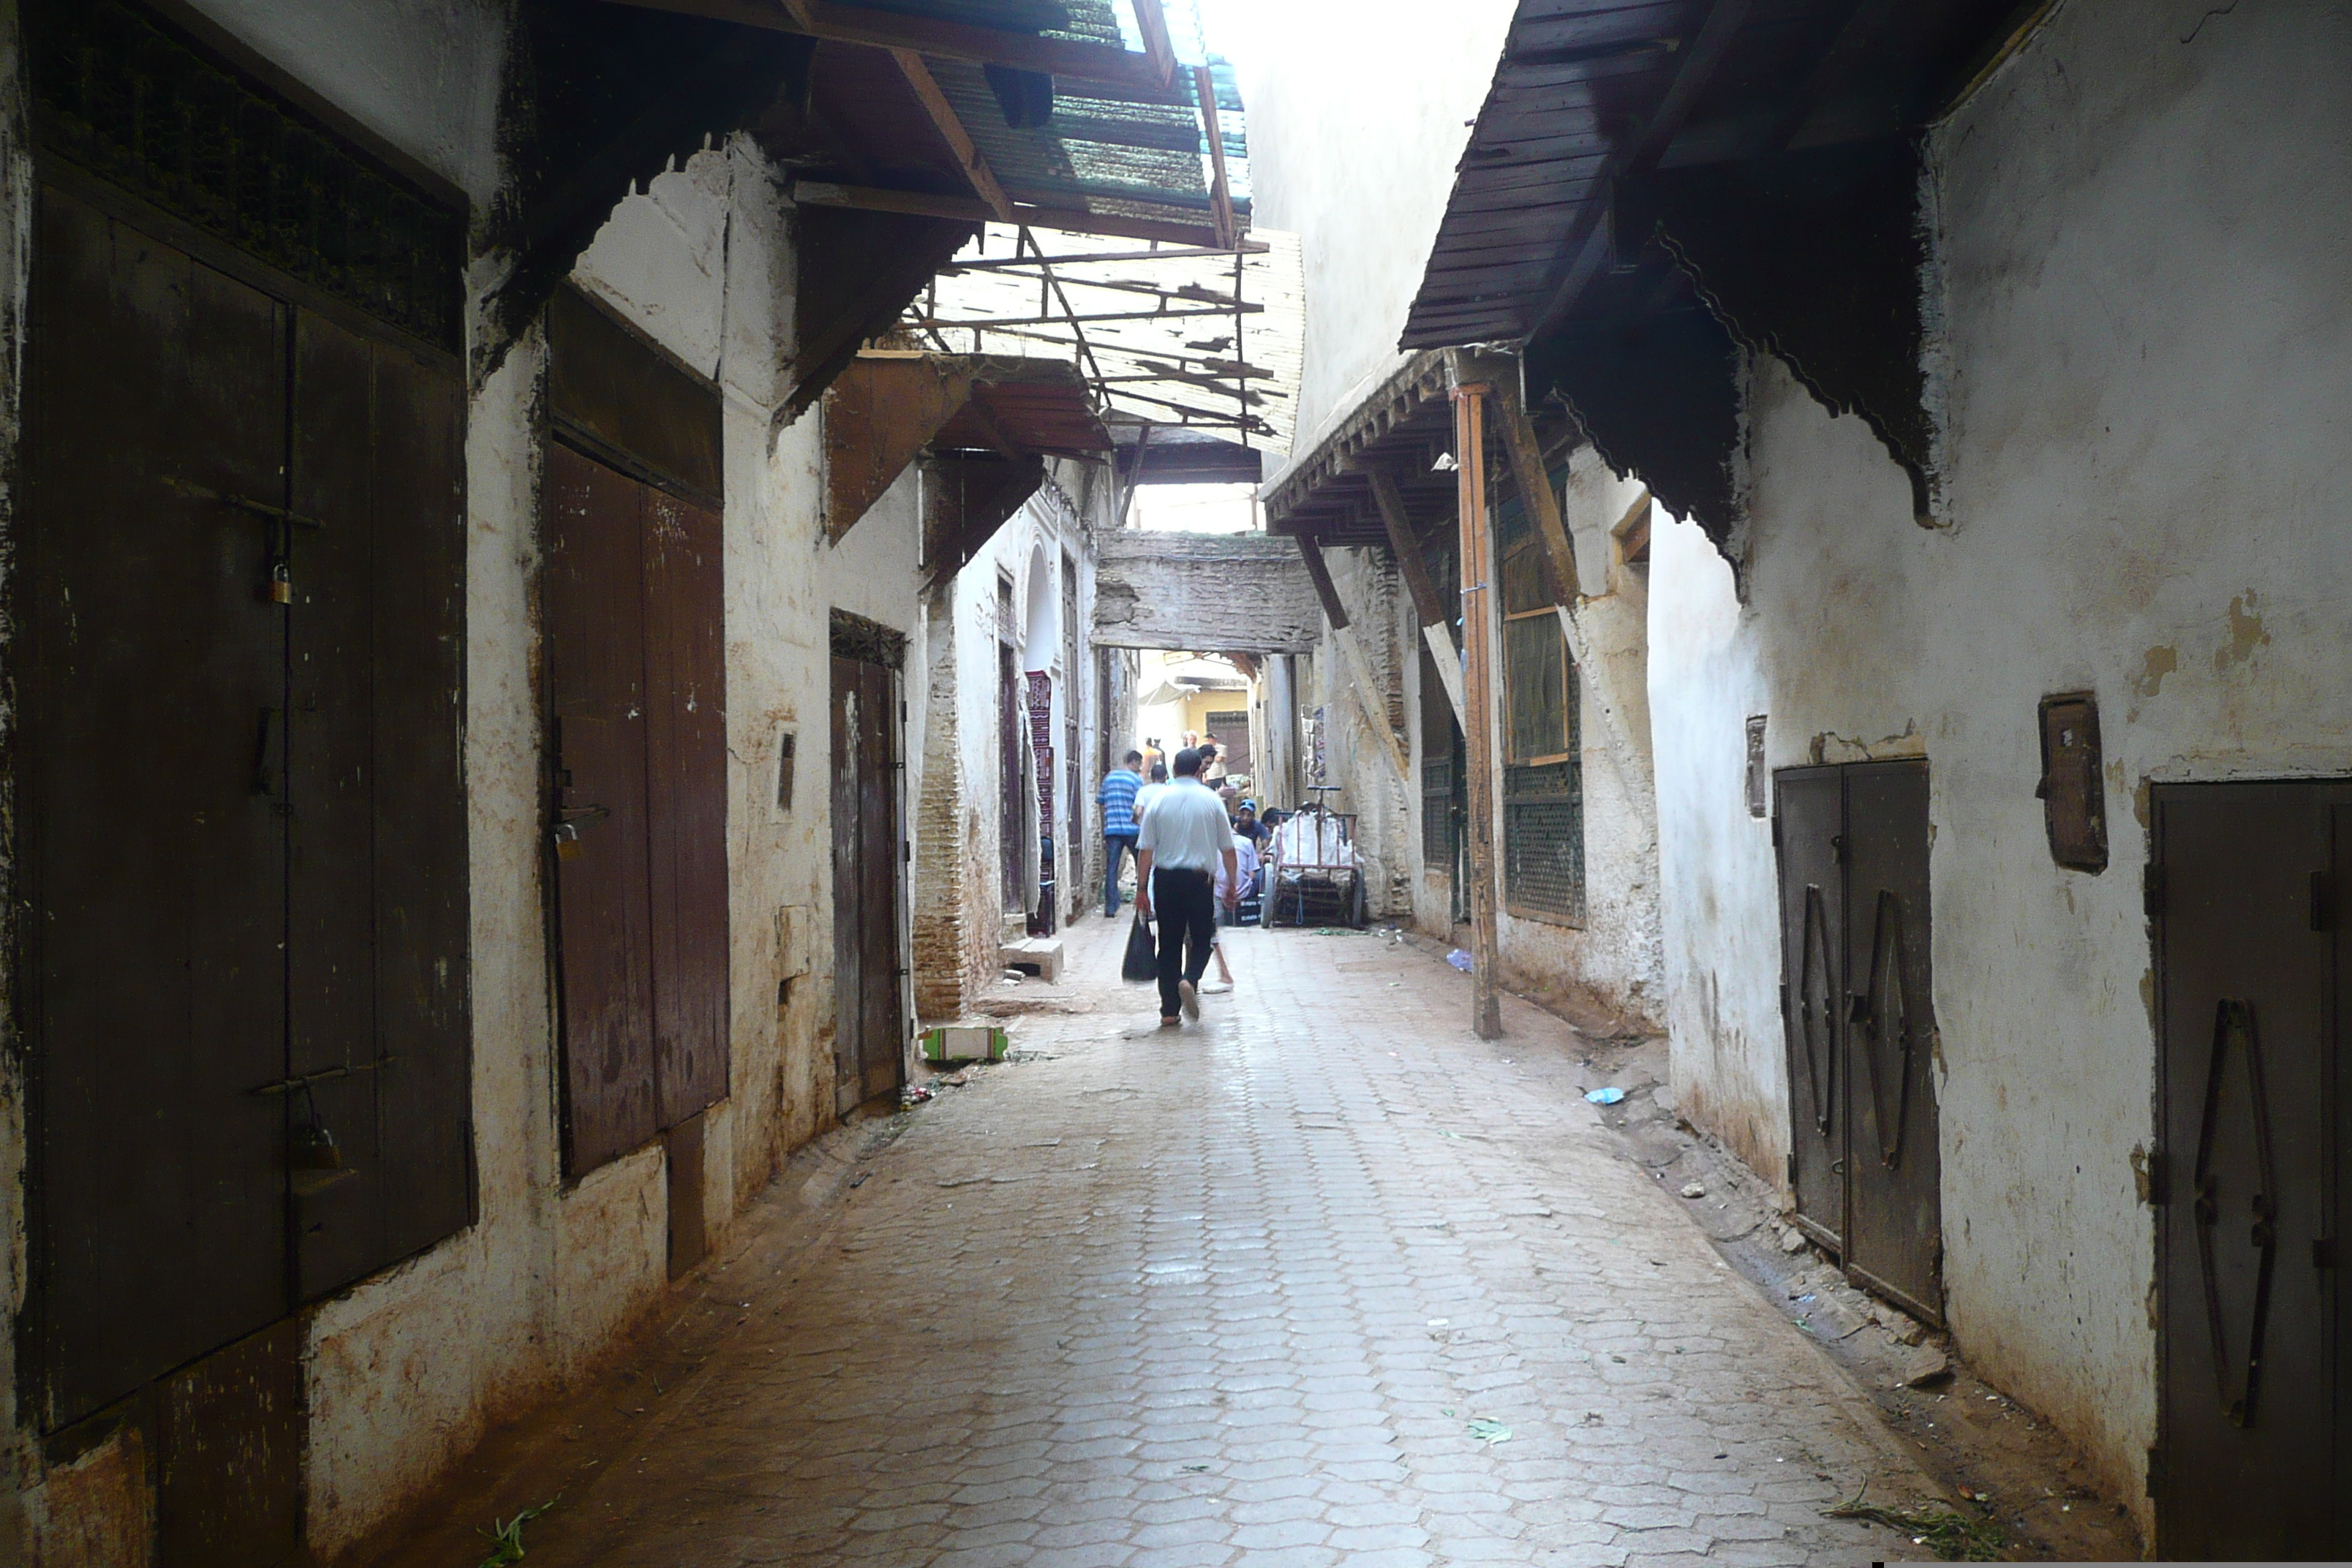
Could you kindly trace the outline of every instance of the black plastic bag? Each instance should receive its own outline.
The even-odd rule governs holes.
[[[1128,982],[1141,983],[1152,981],[1157,978],[1157,952],[1151,927],[1138,910],[1133,920],[1122,965],[1122,978]]]

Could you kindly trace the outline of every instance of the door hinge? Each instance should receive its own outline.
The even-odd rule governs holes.
[[[2309,927],[2315,932],[2326,932],[2333,928],[2334,900],[2332,879],[2325,870],[2313,870],[2309,876]]]
[[[2315,1269],[2332,1270],[2337,1267],[2337,1253],[2336,1240],[2332,1237],[2315,1237],[2311,1244],[2312,1264]]]
[[[2155,1152],[2147,1155],[2141,1179],[2142,1199],[2151,1206],[2164,1206],[2169,1202],[2168,1188],[2168,1160],[2162,1152]]]
[[[1798,1156],[1791,1151],[1786,1157],[1786,1176],[1787,1184],[1793,1192],[1798,1180]]]
[[[2146,1494],[2151,1498],[2161,1497],[2164,1481],[2164,1453],[2159,1446],[2151,1446],[2147,1451],[2147,1469]]]
[[[2164,918],[2166,904],[2166,884],[2164,868],[2161,865],[2151,863],[2143,868],[2143,892],[2144,912],[2147,919],[2155,920]]]

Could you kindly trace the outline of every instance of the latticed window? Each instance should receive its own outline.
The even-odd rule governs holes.
[[[1579,689],[1537,534],[1516,497],[1496,510],[1497,547],[1502,559],[1506,763],[1503,795],[1503,887],[1506,907],[1516,916],[1580,925],[1585,915]]]

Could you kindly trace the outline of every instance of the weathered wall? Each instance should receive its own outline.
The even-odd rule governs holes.
[[[1312,650],[1324,625],[1319,603],[1294,541],[1266,534],[1214,535],[1125,530],[1101,536],[1091,637],[1098,646],[1182,651],[1296,653]]]
[[[1353,693],[1355,679],[1327,632],[1322,656],[1312,660],[1314,702],[1324,708],[1327,747],[1326,782],[1341,788],[1324,797],[1334,810],[1358,814],[1357,848],[1364,873],[1369,913],[1384,919],[1409,916],[1412,905],[1411,868],[1418,848],[1418,784],[1400,778],[1390,753],[1370,728]],[[1401,741],[1405,710],[1406,655],[1412,651],[1411,608],[1387,551],[1337,547],[1324,552],[1337,590],[1377,686],[1372,711],[1385,714]]]
[[[1294,452],[1309,452],[1328,424],[1401,362],[1395,347],[1453,183],[1453,172],[1490,82],[1516,5],[1509,0],[1470,0],[1437,14],[1400,0],[1325,0],[1318,4],[1264,7],[1252,20],[1266,35],[1256,56],[1270,68],[1241,83],[1250,116],[1255,221],[1300,235],[1307,318]]]
[[[1946,526],[1916,527],[1904,478],[1856,421],[1832,419],[1773,362],[1757,364],[1748,388],[1751,602],[1735,615],[1704,582],[1660,605],[1658,646],[1689,636],[1689,661],[1653,684],[1685,777],[1660,793],[1672,816],[1669,900],[1695,950],[1677,977],[1675,1059],[1690,1100],[1784,1119],[1780,1036],[1757,994],[1777,982],[1777,952],[1741,933],[1772,930],[1774,908],[1727,766],[1741,690],[1769,714],[1772,765],[1907,752],[1929,759],[1947,1282],[1955,1331],[1981,1370],[2083,1439],[2120,1494],[2136,1500],[2155,1418],[2151,1212],[2135,1200],[2131,1155],[2153,1138],[2149,939],[2139,904],[2147,782],[2352,773],[2352,689],[2343,679],[2352,552],[2338,480],[2352,403],[2346,279],[2352,275],[2352,15],[2317,0],[2255,8],[2076,2],[2060,6],[2038,36],[1930,139],[1941,294]],[[2112,863],[2097,876],[2053,864],[2036,797],[2038,698],[2066,689],[2096,691],[2104,721]],[[1684,994],[1712,973],[1716,1000]]]

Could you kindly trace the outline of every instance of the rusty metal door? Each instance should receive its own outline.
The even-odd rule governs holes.
[[[867,660],[834,657],[832,717],[836,1113],[845,1115],[870,1099],[895,1091],[903,1080],[905,1038],[899,932],[899,895],[903,860],[898,785],[897,679],[892,671]]]
[[[658,1131],[654,1075],[653,983],[647,815],[647,737],[641,534],[642,486],[558,443],[549,450],[544,625],[554,773],[555,896],[566,1169],[575,1177],[646,1142]]]
[[[1842,1254],[1845,1247],[1847,1162],[1843,1073],[1845,882],[1840,858],[1844,836],[1844,793],[1841,771],[1834,766],[1782,770],[1775,778],[1777,803],[1773,826],[1779,864],[1782,965],[1781,993],[1790,1113],[1789,1181],[1797,1203],[1794,1221],[1822,1245]]]
[[[2351,1518],[2343,1484],[2341,1322],[2336,1271],[2340,1213],[2341,894],[2352,821],[2352,784],[2284,783],[2156,785],[2148,891],[2158,964],[2160,1142],[2150,1195],[2159,1201],[2160,1444],[2149,1461],[2161,1552],[2168,1557],[2231,1559],[2341,1556]]]
[[[289,317],[285,305],[48,187],[40,194],[33,277],[25,443],[19,829],[28,919],[20,926],[35,1112],[30,1185],[44,1430],[68,1424],[179,1365],[264,1326],[289,1310],[283,1099],[253,1092],[285,1077],[285,612],[267,593],[278,532],[267,514],[224,498],[284,506]]]
[[[1933,1073],[1935,1054],[1929,897],[1928,775],[1925,762],[1899,761],[1844,766],[1844,1110],[1847,1184],[1845,1265],[1850,1277],[1932,1322],[1942,1322],[1939,1126]]]

